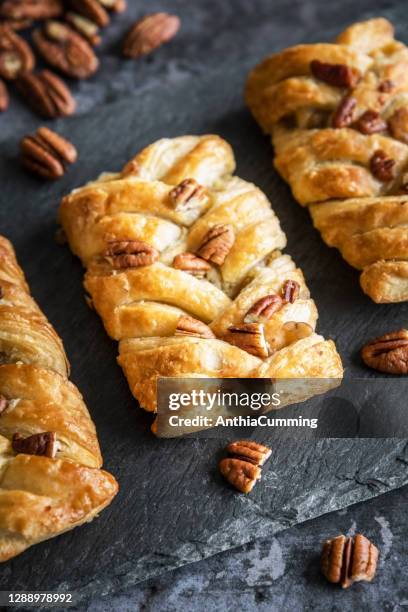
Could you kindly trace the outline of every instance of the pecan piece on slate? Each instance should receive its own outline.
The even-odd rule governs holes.
[[[408,107],[399,107],[393,114],[390,118],[388,124],[390,131],[393,137],[407,144],[408,144]]]
[[[16,83],[17,89],[28,104],[34,110],[43,117],[49,118],[53,118],[71,115],[75,111],[76,105],[75,101],[65,83],[56,75],[48,70],[44,70],[36,74],[32,73],[25,73],[20,76]]]
[[[210,228],[197,251],[197,255],[208,261],[212,262],[219,265],[223,264],[227,256],[235,241],[235,234],[232,226],[228,224],[218,224]]]
[[[89,43],[69,26],[57,21],[48,21],[42,29],[36,30],[33,34],[33,40],[39,52],[48,63],[69,76],[74,78],[83,79],[87,78],[96,72],[99,62]]]
[[[124,39],[123,44],[123,53],[126,57],[133,58],[138,58],[151,52],[173,38],[179,30],[180,24],[180,19],[176,16],[161,12],[147,15],[133,24]]]
[[[270,319],[276,311],[277,312],[283,305],[283,299],[278,295],[272,294],[263,297],[256,301],[247,312],[243,319],[245,323],[261,322]]]
[[[260,467],[264,465],[264,464],[270,456],[272,452],[270,448],[254,441],[250,440],[241,440],[229,443],[226,449],[231,456],[254,464]]]
[[[159,252],[152,246],[142,241],[136,240],[127,240],[117,240],[109,242],[109,245],[105,255],[112,260],[112,266],[116,269],[122,269],[150,265],[159,259]]]
[[[169,197],[173,206],[176,211],[193,209],[205,199],[206,199],[206,191],[204,187],[198,183],[195,179],[187,178],[169,192]]]
[[[361,74],[358,69],[342,64],[333,64],[322,62],[318,60],[313,60],[310,65],[311,71],[316,78],[333,86],[337,87],[354,88],[361,78]]]
[[[255,356],[262,358],[268,357],[269,353],[268,345],[265,338],[263,325],[260,323],[247,323],[237,326],[229,326],[227,333],[223,336],[223,340],[238,347]]]
[[[58,450],[59,445],[57,441],[55,432],[43,432],[24,438],[19,434],[15,433],[12,440],[12,447],[15,452],[33,455],[42,455],[50,458],[54,458]]]
[[[387,123],[383,120],[381,116],[378,112],[371,110],[367,110],[360,116],[356,124],[357,129],[362,133],[367,135],[383,131],[387,129]]]
[[[35,59],[31,49],[27,42],[7,26],[0,24],[0,77],[9,80],[14,80],[23,72],[32,70],[35,64]]]
[[[408,330],[402,329],[398,331],[389,333],[374,339],[364,346],[361,352],[362,359],[366,365],[381,372],[404,375],[408,374]]]
[[[350,96],[345,96],[341,101],[333,116],[332,122],[333,128],[341,128],[349,126],[353,121],[354,115],[354,111],[357,103],[356,99]]]
[[[0,394],[0,417],[7,408],[8,406],[8,401],[6,397]]]
[[[62,176],[65,172],[65,166],[75,162],[77,158],[77,152],[74,146],[67,140],[46,127],[42,127],[37,130],[36,135],[24,137],[20,144],[21,152],[21,159],[24,166],[32,172],[46,179],[56,179]]]
[[[233,458],[225,458],[220,461],[219,466],[220,472],[228,482],[241,492],[246,494],[250,493],[256,483],[261,477],[261,468],[247,461]]]
[[[370,169],[372,173],[379,181],[384,182],[388,182],[392,181],[395,177],[395,160],[389,157],[384,150],[378,149],[373,155],[370,160]]]
[[[68,11],[65,15],[65,19],[69,24],[73,28],[89,42],[93,46],[100,44],[101,40],[99,33],[99,28],[97,24],[89,19],[77,13]]]
[[[210,328],[206,324],[199,320],[187,315],[181,315],[177,323],[177,326],[175,332],[175,336],[193,336],[206,339],[214,339],[215,336]]]
[[[3,112],[7,110],[9,103],[9,97],[7,88],[5,83],[0,78],[0,112]]]
[[[204,277],[205,275],[211,268],[210,264],[202,258],[198,257],[192,253],[187,252],[176,255],[173,260],[173,267],[175,268],[191,274],[197,277]]]
[[[74,11],[82,15],[95,23],[100,27],[104,27],[108,25],[110,20],[109,15],[103,6],[104,2],[97,0],[69,0],[70,5]]]
[[[46,19],[60,16],[63,11],[63,4],[61,0],[4,0],[0,7],[0,16],[6,18],[16,20],[26,20],[24,19],[37,20]]]
[[[341,535],[323,542],[321,557],[321,566],[322,572],[329,582],[336,584],[340,584],[342,588],[347,588],[355,582],[362,581],[366,581],[371,582],[375,576],[379,552],[375,545],[362,534],[358,534],[353,537],[348,537]]]
[[[282,297],[285,302],[290,303],[294,303],[299,296],[300,290],[300,286],[298,282],[293,280],[287,280],[284,284],[282,290]]]

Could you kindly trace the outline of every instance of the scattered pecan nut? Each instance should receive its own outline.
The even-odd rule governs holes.
[[[282,297],[285,302],[290,303],[294,303],[296,299],[298,299],[300,292],[300,286],[298,282],[293,280],[287,280],[284,284],[282,290]]]
[[[221,473],[227,481],[240,491],[247,494],[252,490],[256,483],[261,477],[261,467],[271,455],[271,449],[254,441],[241,440],[231,443],[227,446],[227,450],[230,456],[221,460],[219,464],[219,468]]]
[[[77,152],[74,146],[67,140],[51,130],[45,127],[40,127],[33,136],[27,136],[22,139],[20,147],[22,163],[28,170],[44,178],[52,180],[61,177],[65,172],[66,164],[71,164],[75,162],[77,158]]]
[[[63,4],[61,0],[4,0],[0,6],[0,16],[8,19],[19,20],[23,20],[27,19],[32,20],[38,20],[52,18],[60,16],[63,12]]]
[[[180,27],[180,19],[176,16],[161,12],[148,15],[133,24],[124,39],[123,44],[123,54],[129,58],[138,58],[151,52],[173,38],[177,33]]]
[[[98,0],[69,0],[69,3],[73,10],[78,13],[89,19],[95,23],[100,27],[105,27],[109,24],[110,20],[109,14],[105,9],[102,2]]]
[[[86,79],[97,71],[99,64],[98,59],[88,42],[80,35],[67,25],[57,21],[52,20],[45,23],[44,28],[34,31],[33,36],[33,40],[36,47],[45,60],[49,64],[70,77],[81,79]]]
[[[210,328],[206,324],[199,320],[187,315],[181,315],[177,323],[177,326],[175,332],[175,336],[193,336],[205,339],[214,339],[215,336]]]
[[[270,319],[273,315],[275,313],[280,310],[284,302],[280,296],[275,294],[271,294],[257,300],[247,312],[243,319],[244,323],[250,323],[266,321]]]
[[[375,545],[361,533],[353,537],[347,537],[343,535],[338,536],[323,543],[321,557],[321,564],[322,572],[329,582],[336,584],[340,584],[342,588],[347,588],[355,582],[362,581],[366,581],[371,582],[375,576],[379,552]]]
[[[210,229],[204,237],[202,243],[197,251],[197,255],[208,261],[212,262],[219,265],[223,264],[227,256],[235,241],[235,234],[232,226],[228,224],[217,224]]]
[[[9,103],[9,97],[7,88],[5,83],[0,78],[0,112],[3,112],[7,110]]]
[[[398,331],[389,333],[383,336],[376,338],[363,347],[361,354],[363,360],[366,365],[376,370],[387,373],[404,375],[408,374],[408,330],[402,329]]]
[[[48,70],[44,70],[36,74],[32,73],[25,73],[19,77],[16,83],[17,89],[28,104],[41,116],[47,118],[53,118],[71,115],[75,111],[76,105],[75,101],[65,83],[56,75]]]
[[[7,408],[9,403],[6,397],[0,394],[0,416],[4,413]]]
[[[55,457],[59,447],[55,432],[45,432],[32,435],[24,439],[20,434],[16,433],[13,435],[12,442],[12,448],[16,453],[20,453],[34,455],[42,455],[51,458]]]
[[[23,72],[32,70],[35,64],[35,59],[31,49],[27,42],[7,26],[0,25],[0,76],[7,80],[14,80]]]
[[[370,160],[370,169],[372,173],[379,181],[384,182],[388,182],[392,181],[395,177],[395,160],[389,157],[384,150],[378,149],[373,155]]]
[[[388,121],[388,125],[391,133],[393,137],[407,144],[408,144],[408,107],[399,107],[393,114]]]
[[[17,31],[24,30],[29,28],[33,25],[33,21],[29,19],[8,19],[1,20],[1,24],[6,26],[12,30]]]
[[[223,340],[238,347],[255,356],[262,358],[268,357],[269,353],[268,345],[265,337],[263,324],[259,323],[247,323],[237,326],[230,326],[227,333],[223,336]]]
[[[342,64],[334,64],[322,62],[318,60],[313,60],[309,66],[314,77],[332,86],[339,87],[351,88],[355,87],[361,78],[361,74],[358,69]]]
[[[211,268],[210,264],[202,258],[198,257],[192,253],[186,252],[175,256],[172,264],[175,269],[178,269],[191,274],[197,277],[204,277],[205,275]]]
[[[332,120],[332,124],[334,128],[343,128],[349,126],[353,122],[354,118],[354,112],[357,104],[357,100],[350,96],[345,96],[341,101],[333,116]]]
[[[383,120],[381,116],[378,112],[371,110],[367,110],[360,116],[356,124],[357,129],[362,133],[366,135],[381,132],[387,129],[387,123]]]
[[[265,463],[270,456],[272,452],[270,448],[254,441],[250,440],[241,440],[229,443],[226,449],[231,456],[254,464],[260,467]]]
[[[105,254],[111,260],[113,268],[117,269],[121,269],[145,266],[150,265],[159,259],[159,252],[152,246],[142,241],[136,240],[118,240],[109,242],[109,246]]]
[[[85,17],[77,13],[69,11],[64,15],[65,19],[68,23],[77,33],[81,35],[93,46],[100,44],[101,40],[99,33],[99,27],[96,23]]]
[[[206,199],[206,191],[204,187],[198,183],[195,179],[187,178],[169,192],[169,197],[173,206],[176,211],[183,211],[193,209],[201,202]]]

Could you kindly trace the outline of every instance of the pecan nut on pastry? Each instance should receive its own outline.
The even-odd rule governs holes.
[[[342,64],[334,64],[318,61],[320,60],[312,60],[310,66],[312,74],[318,79],[335,87],[346,88],[351,88],[355,87],[361,78],[361,74],[358,69]]]
[[[287,280],[284,285],[282,291],[282,296],[284,301],[287,302],[294,303],[299,296],[300,290],[300,286],[298,282],[293,280]]]
[[[202,243],[197,252],[197,254],[204,259],[219,265],[223,264],[235,240],[235,234],[232,226],[228,224],[217,224],[210,229],[205,236]]]
[[[354,119],[354,114],[357,103],[357,100],[351,96],[347,95],[349,96],[344,97],[336,110],[333,115],[332,123],[334,128],[342,128],[351,125]]]
[[[245,323],[241,325],[234,326],[230,326],[224,337],[224,340],[239,347],[244,350],[253,355],[263,358],[267,357],[269,353],[268,345],[265,337],[263,324],[253,322],[255,323]]]
[[[359,131],[366,135],[381,132],[387,129],[387,123],[381,116],[379,112],[371,110],[368,110],[359,117],[357,124]]]
[[[172,39],[177,33],[180,27],[180,21],[177,16],[164,13],[156,13],[147,15],[132,25],[124,39],[123,44],[123,54],[129,58],[137,58],[150,53],[154,50]]]
[[[66,165],[74,163],[77,158],[77,152],[74,146],[67,140],[51,130],[45,127],[40,127],[34,135],[26,136],[22,140],[20,145],[21,153],[21,159],[24,166],[31,172],[47,179],[56,179],[64,175],[66,169]]]
[[[13,450],[17,453],[23,453],[33,455],[43,455],[54,459],[58,449],[58,443],[55,432],[45,432],[32,435],[26,438],[17,433],[13,434],[12,445]]]
[[[106,256],[112,260],[112,266],[117,269],[131,268],[149,265],[155,262],[159,257],[158,251],[153,247],[144,242],[136,240],[119,240],[115,241],[111,241],[107,250],[106,251]]]
[[[70,91],[64,82],[56,75],[48,70],[44,70],[38,73],[25,73],[20,76],[16,82],[16,86],[20,94],[31,108],[41,116],[47,118],[54,118],[67,116],[73,114],[76,108],[76,103]]]
[[[0,24],[0,77],[9,80],[14,80],[22,73],[26,71],[31,71],[34,67],[35,63],[35,59],[31,49],[27,42],[21,37],[11,30],[8,26]]]
[[[363,360],[365,364],[372,368],[385,373],[405,375],[408,374],[408,330],[402,329],[398,331],[386,334],[371,341],[362,349],[361,354]]]
[[[177,326],[175,332],[175,336],[194,336],[202,338],[215,338],[214,334],[208,326],[202,322],[187,315],[182,315],[177,322]]]
[[[176,255],[173,261],[173,267],[177,269],[182,270],[191,274],[197,277],[204,277],[207,272],[211,270],[211,266],[208,262],[192,253],[187,252]]]
[[[280,310],[284,303],[283,298],[278,295],[272,294],[274,295],[268,295],[256,301],[246,314],[244,318],[244,323],[252,323],[261,322],[270,319],[273,315],[275,313]]]
[[[340,585],[343,588],[349,588],[354,582],[363,581],[371,582],[375,576],[376,572],[379,553],[375,545],[361,533],[351,537],[340,535],[323,543],[321,557],[321,566],[322,572],[329,582]]]
[[[370,167],[373,174],[379,181],[387,183],[395,178],[395,160],[387,156],[386,152],[382,150],[377,150],[373,155],[370,161]]]
[[[271,454],[271,449],[263,445],[251,440],[239,440],[228,445],[226,449],[230,456],[221,460],[219,464],[219,468],[221,473],[228,482],[241,492],[248,494],[252,490],[256,483],[261,477],[262,467]]]
[[[206,198],[206,193],[205,188],[197,183],[196,179],[185,179],[178,185],[171,190],[169,194],[170,199],[176,211],[177,210],[186,210],[196,207],[197,202]]]

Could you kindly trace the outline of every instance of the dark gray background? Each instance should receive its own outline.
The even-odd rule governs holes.
[[[39,122],[15,99],[9,112],[0,119],[0,134],[3,155],[2,205],[8,214],[2,226],[15,242],[34,292],[61,334],[73,363],[74,377],[92,406],[105,400],[81,371],[85,358],[91,365],[95,349],[102,346],[111,360],[100,365],[105,376],[113,376],[115,349],[85,308],[79,310],[81,267],[63,250],[59,253],[49,241],[53,230],[52,209],[56,210],[59,195],[103,169],[118,167],[139,145],[147,144],[148,136],[162,137],[166,118],[171,122],[167,134],[181,133],[196,124],[198,132],[209,126],[231,139],[245,177],[256,181],[270,195],[289,238],[288,251],[301,263],[318,304],[321,317],[320,326],[328,336],[333,333],[348,367],[361,374],[357,351],[370,329],[375,333],[406,323],[407,305],[374,307],[359,292],[357,275],[315,236],[306,213],[288,198],[288,189],[270,174],[271,151],[239,100],[238,89],[242,87],[247,69],[268,52],[304,40],[325,40],[347,23],[366,14],[384,14],[394,19],[401,37],[408,41],[408,22],[403,2],[283,2],[251,1],[149,2],[130,2],[129,11],[113,22],[99,51],[103,64],[96,78],[74,87],[81,114],[87,114],[85,125],[93,139],[89,139],[77,119],[56,122],[56,127],[66,134],[77,135],[82,160],[66,178],[56,185],[43,187],[34,180],[28,180],[20,194],[14,185],[23,179],[14,165],[18,139]],[[405,489],[295,528],[279,535],[163,576],[128,591],[138,559],[132,556],[123,576],[115,575],[110,586],[119,594],[97,602],[95,593],[104,591],[106,582],[92,589],[94,594],[90,610],[126,609],[167,610],[283,609],[347,610],[357,608],[400,610],[408,604],[408,594],[405,584],[406,550]],[[321,538],[356,529],[372,537],[381,548],[384,562],[374,585],[358,585],[344,594],[329,586],[319,576],[316,557]],[[182,29],[174,41],[151,57],[132,64],[118,58],[118,41],[129,20],[150,9],[174,11],[182,18]],[[107,462],[123,457],[119,477],[135,476],[131,470],[147,468],[136,448],[132,456],[122,443],[120,427],[112,419],[112,414],[97,414],[97,423]],[[391,476],[386,482],[371,482],[369,476],[384,468],[380,446],[371,456],[379,465],[370,465],[370,452],[362,475],[343,469],[343,486],[358,499],[355,489],[364,488],[364,497],[395,487],[399,481]],[[114,379],[117,387],[110,395],[111,410],[123,415],[123,403],[128,406],[125,423],[132,423],[133,408],[119,371]],[[124,504],[122,513],[113,506],[100,518],[99,528],[114,529],[111,519],[127,521],[129,509],[121,497],[116,504]],[[128,112],[130,135],[117,133],[113,155],[110,147],[115,127]],[[95,570],[109,558],[103,542],[93,550]],[[38,547],[38,553],[31,556],[33,577],[36,558],[43,562],[54,545]],[[210,116],[218,106],[213,99],[222,88],[221,97],[226,102],[224,115]],[[163,447],[156,450],[157,461],[174,460],[174,454],[163,452]],[[168,559],[156,560],[154,571],[171,564]],[[362,324],[350,333],[350,316]],[[405,465],[407,455],[396,452],[401,468]],[[333,499],[334,505],[351,502],[345,493],[342,500]],[[395,444],[389,443],[385,454],[392,457]],[[149,131],[144,126],[150,105],[151,111]],[[95,105],[117,102],[101,110],[97,112]],[[195,558],[210,552],[200,541],[201,551]],[[88,351],[81,344],[85,326]],[[145,512],[157,512],[157,507],[147,505]],[[70,332],[66,331],[69,313],[72,317]],[[179,114],[171,101],[173,95],[178,102]],[[134,92],[144,92],[143,98],[131,97]],[[257,525],[261,517],[259,506],[255,513]],[[196,87],[201,82],[206,83],[206,91]],[[145,445],[154,445],[146,433]],[[88,528],[97,534],[96,523]],[[227,538],[229,547],[234,544],[233,538]],[[327,291],[328,278],[334,285]],[[311,249],[301,247],[305,240]],[[262,535],[261,520],[257,536]],[[42,274],[48,282],[38,281]],[[61,290],[61,278],[67,286]],[[116,451],[110,457],[112,443]]]

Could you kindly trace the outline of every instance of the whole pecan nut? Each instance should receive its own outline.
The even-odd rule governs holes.
[[[340,584],[343,588],[347,588],[355,582],[362,581],[366,581],[371,582],[375,576],[379,552],[375,545],[362,534],[358,534],[353,537],[347,537],[343,535],[328,540],[323,543],[321,557],[321,566],[322,572],[329,582],[336,584]]]
[[[408,374],[408,330],[402,329],[376,338],[363,347],[361,354],[363,360],[366,365],[372,368],[382,372],[401,375]]]
[[[238,347],[255,356],[262,358],[266,358],[269,354],[269,350],[264,333],[264,328],[262,323],[247,323],[237,326],[230,326],[227,333],[223,336],[223,340]]]
[[[393,114],[388,121],[388,125],[391,133],[393,137],[407,144],[408,144],[408,107],[399,107]]]
[[[111,261],[114,269],[121,269],[145,266],[150,265],[159,259],[159,252],[152,246],[142,241],[136,240],[118,240],[110,242],[105,254]]]
[[[9,80],[14,80],[23,72],[32,70],[35,64],[35,59],[31,49],[27,42],[8,27],[0,24],[0,77]]]
[[[260,467],[265,463],[270,456],[272,452],[270,448],[254,441],[250,440],[240,440],[238,441],[232,442],[227,445],[226,449],[231,456],[254,464]]]
[[[208,261],[212,262],[219,265],[223,264],[235,241],[235,234],[232,226],[228,224],[217,224],[210,229],[204,237],[202,243],[197,251],[197,255]]]
[[[124,39],[123,44],[123,53],[126,57],[133,58],[138,58],[151,52],[174,37],[178,31],[180,26],[180,20],[177,16],[164,13],[154,13],[146,16],[133,24]]]
[[[70,27],[60,22],[51,20],[47,22],[42,29],[36,30],[33,34],[33,40],[39,52],[48,63],[69,76],[74,78],[83,79],[87,78],[97,71],[99,65],[99,61],[91,47],[87,41]]]
[[[55,432],[43,432],[24,438],[19,434],[15,433],[12,440],[12,447],[15,452],[33,455],[42,455],[50,458],[54,458],[59,448]]]
[[[0,78],[0,112],[3,112],[7,110],[9,103],[9,97],[7,88],[5,83]]]
[[[273,315],[275,313],[280,310],[283,305],[283,299],[279,295],[271,294],[259,299],[253,304],[244,317],[244,323],[260,322],[269,320]]]
[[[187,178],[169,192],[169,197],[173,206],[176,211],[193,209],[204,200],[206,199],[206,193],[205,188],[198,183],[195,179]]]
[[[357,122],[356,126],[358,130],[362,133],[367,135],[375,133],[381,132],[387,129],[387,123],[383,120],[381,116],[378,112],[371,110],[367,110],[360,116]]]
[[[287,280],[284,284],[282,290],[282,297],[285,302],[290,303],[294,303],[296,299],[298,299],[300,292],[300,286],[298,282],[293,280]]]
[[[20,145],[22,162],[25,167],[32,172],[46,179],[56,179],[60,177],[65,173],[65,164],[70,164],[75,162],[77,158],[77,152],[74,146],[67,140],[51,130],[45,127],[39,128],[34,136],[27,136],[23,138]]]
[[[100,27],[104,27],[108,25],[110,20],[108,12],[105,9],[103,5],[107,3],[100,0],[69,0],[70,6],[78,13],[82,15],[98,25]]]
[[[63,4],[61,0],[3,0],[0,6],[0,16],[8,19],[21,20],[29,19],[32,20],[38,20],[51,18],[60,16],[63,12]]]
[[[197,277],[204,277],[205,275],[211,268],[210,264],[202,258],[198,257],[192,253],[187,252],[176,255],[173,260],[173,267],[175,268],[191,274]]]
[[[7,408],[9,404],[9,403],[6,397],[0,394],[0,416],[4,413]]]
[[[101,38],[99,34],[99,28],[97,24],[86,17],[72,11],[68,11],[65,15],[65,19],[72,28],[86,39],[92,46],[96,46],[101,42]]]
[[[313,60],[310,65],[311,72],[317,79],[327,83],[332,86],[339,87],[351,88],[355,87],[358,82],[361,78],[361,74],[358,69],[342,64],[334,64],[322,62],[318,60]]]
[[[395,177],[395,160],[389,157],[384,150],[378,149],[373,155],[370,160],[370,169],[372,173],[379,181],[384,182],[388,182],[392,181]]]
[[[193,336],[206,339],[214,339],[215,336],[211,330],[206,324],[199,320],[187,315],[181,315],[177,323],[177,326],[175,332],[175,336]]]
[[[76,105],[75,101],[68,88],[62,80],[49,70],[44,70],[38,74],[30,73],[25,73],[19,77],[16,83],[17,89],[28,104],[40,115],[47,118],[53,118],[71,115],[75,111]]]
[[[354,116],[354,112],[357,104],[357,100],[350,96],[345,96],[341,101],[333,116],[332,122],[333,128],[343,128],[349,126],[353,122]]]

